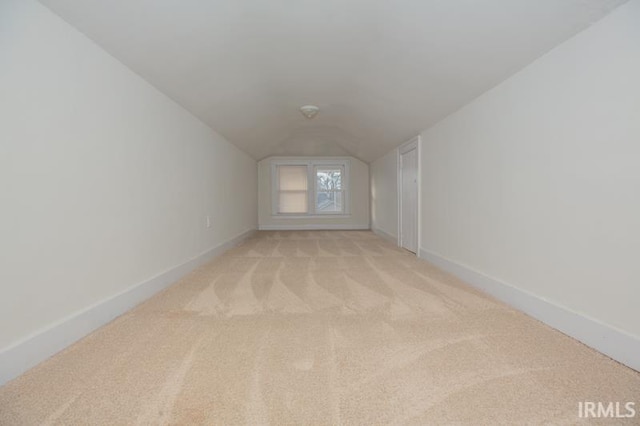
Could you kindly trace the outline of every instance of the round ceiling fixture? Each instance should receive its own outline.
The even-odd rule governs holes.
[[[307,105],[300,107],[300,111],[306,118],[311,119],[312,119],[316,116],[319,111],[319,107],[312,105]]]

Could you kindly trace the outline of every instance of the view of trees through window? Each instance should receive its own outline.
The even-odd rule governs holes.
[[[326,168],[316,167],[316,213],[338,213],[343,211],[343,203],[342,168]]]

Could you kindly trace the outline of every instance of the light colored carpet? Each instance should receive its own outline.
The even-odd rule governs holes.
[[[639,410],[640,374],[621,365],[550,328],[491,299],[367,231],[318,231],[310,232],[264,232],[189,275],[175,285],[0,389],[0,425],[68,424],[428,424],[578,424],[578,401],[635,401]]]

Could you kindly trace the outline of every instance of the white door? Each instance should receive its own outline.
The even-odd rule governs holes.
[[[417,253],[418,237],[417,235],[418,229],[417,223],[418,209],[417,177],[418,179],[417,148],[401,153],[400,158],[401,176],[400,207],[401,223],[400,236],[401,246],[414,253]]]

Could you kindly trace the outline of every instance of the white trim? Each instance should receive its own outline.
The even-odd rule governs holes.
[[[295,224],[291,225],[260,225],[258,230],[368,230],[370,229],[368,225],[357,225],[335,224]]]
[[[600,321],[577,312],[506,283],[497,280],[471,268],[420,247],[420,257],[451,273],[471,285],[485,292],[532,317],[537,319],[571,337],[631,368],[640,371],[640,337],[632,335]]]
[[[416,231],[416,246],[417,244],[416,256],[418,256],[421,245],[421,217],[422,207],[421,184],[421,136],[418,135],[398,147],[396,151],[397,174],[398,226],[398,230],[396,240],[398,246],[402,248],[402,173],[401,160],[402,154],[406,153],[416,148],[417,182],[417,198],[418,204],[417,208]]]
[[[203,253],[184,263],[170,269],[144,282],[137,284],[122,292],[92,305],[45,328],[0,351],[0,386],[16,377],[126,312],[174,283],[189,272],[249,238],[256,230],[247,230],[239,235]]]
[[[394,244],[397,244],[397,235],[394,235],[388,232],[378,228],[374,228],[372,227],[371,229],[373,233],[374,233],[379,236],[385,240]]]
[[[275,220],[302,219],[347,219],[353,216],[350,214],[330,214],[332,215],[327,214],[305,215],[299,215],[291,214],[293,215],[283,214],[273,215],[270,217]]]

